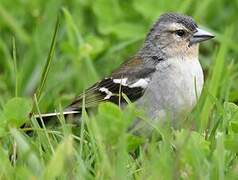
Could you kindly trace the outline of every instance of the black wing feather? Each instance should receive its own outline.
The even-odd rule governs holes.
[[[126,95],[132,102],[136,100],[142,96],[144,92],[145,89],[141,88],[143,87],[137,87],[131,88],[127,86],[124,86],[118,83],[114,83],[112,78],[106,78],[104,79],[98,83],[97,83],[90,88],[88,89],[70,104],[68,108],[67,109],[72,111],[73,110],[79,110],[82,108],[83,104],[83,98],[85,98],[85,108],[90,108],[96,106],[99,102],[108,101],[112,102],[116,104],[119,104],[119,100],[121,101],[120,103],[124,103],[126,102],[122,95],[122,93]],[[105,98],[108,94],[105,92],[100,91],[100,88],[105,88],[109,90],[112,94],[111,98],[105,99]]]
[[[115,104],[124,103],[125,99],[123,98],[122,93],[126,95],[132,103],[133,102],[140,98],[144,94],[145,88],[141,87],[131,87],[129,84],[132,84],[138,81],[138,79],[145,78],[150,78],[152,73],[155,72],[155,64],[151,64],[150,66],[144,64],[144,61],[139,57],[134,57],[120,66],[117,70],[113,72],[110,78],[106,78],[92,86],[79,96],[65,109],[70,111],[75,110],[80,111],[82,107],[83,103],[83,98],[85,98],[85,107],[86,109],[97,106],[99,102],[108,101],[115,103]],[[127,86],[120,83],[116,83],[112,80],[117,79],[121,79],[126,77],[129,83]],[[106,88],[111,94],[110,98],[106,98],[108,94],[104,91],[100,90],[102,88]]]

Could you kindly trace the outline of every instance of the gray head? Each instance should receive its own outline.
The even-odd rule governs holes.
[[[191,17],[175,13],[168,13],[161,15],[157,22],[153,26],[147,36],[143,47],[139,53],[148,56],[149,54],[156,55],[168,58],[177,58],[179,57],[185,59],[190,57],[195,58],[198,56],[198,44],[203,41],[207,40],[214,37],[212,34],[198,28],[197,24],[194,21]]]

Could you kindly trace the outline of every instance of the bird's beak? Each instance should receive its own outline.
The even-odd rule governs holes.
[[[202,42],[203,41],[205,41],[215,37],[214,35],[206,31],[199,28],[196,28],[197,31],[196,31],[190,39],[190,41],[189,45],[191,45]]]

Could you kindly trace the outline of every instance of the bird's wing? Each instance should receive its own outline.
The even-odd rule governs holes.
[[[127,61],[123,64],[107,78],[105,78],[99,82],[98,82],[89,88],[83,93],[76,98],[66,109],[66,111],[80,111],[83,106],[83,102],[85,108],[89,108],[97,106],[99,102],[108,101],[118,104],[126,100],[120,95],[125,94],[130,101],[134,101],[140,98],[143,94],[150,80],[151,74],[155,71],[155,67],[151,66],[152,67],[146,67],[140,57],[133,57]]]

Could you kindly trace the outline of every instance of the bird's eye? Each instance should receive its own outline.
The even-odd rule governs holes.
[[[183,30],[176,30],[175,32],[177,36],[182,37],[185,35],[185,31]]]

